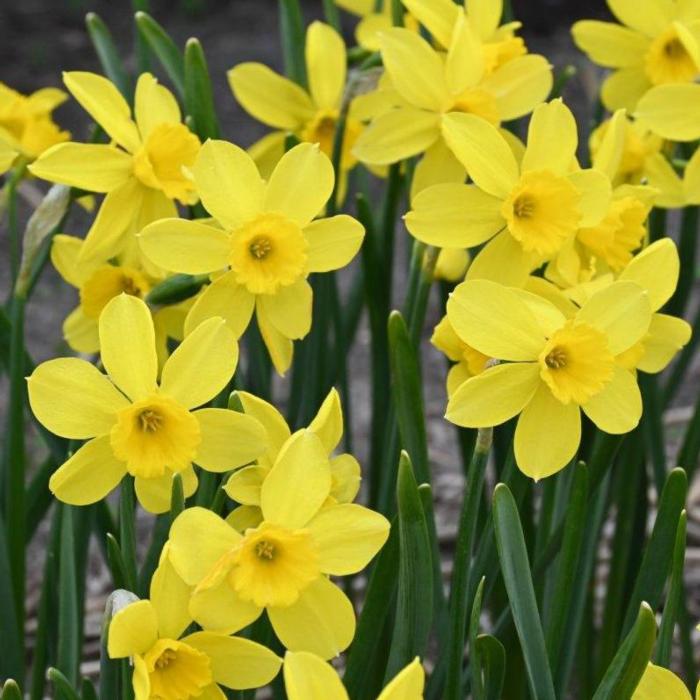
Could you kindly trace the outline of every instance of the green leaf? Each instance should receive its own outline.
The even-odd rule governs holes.
[[[0,608],[3,612],[0,616],[0,674],[3,678],[22,677],[23,664],[19,651],[18,623],[15,615],[14,598],[10,577],[3,573],[0,577]],[[8,572],[10,568],[5,526],[0,520],[0,571]]]
[[[307,88],[307,79],[305,57],[305,35],[303,18],[298,0],[279,0],[279,11],[280,35],[284,60],[285,75],[302,87]]]
[[[516,504],[511,492],[505,484],[498,484],[495,489],[493,501],[493,514],[497,547],[503,578],[516,628],[520,641],[529,683],[532,695],[539,700],[555,700],[554,688],[545,645],[545,641],[535,595],[524,536]]]
[[[119,507],[119,543],[123,561],[126,578],[126,588],[133,591],[136,587],[137,564],[136,553],[135,520],[134,504],[135,498],[133,477],[127,475],[122,481],[121,485]]]
[[[95,12],[89,12],[86,16],[86,27],[104,73],[129,102],[132,97],[132,85],[116,46],[112,35],[107,26]]]
[[[151,16],[144,12],[136,12],[135,19],[138,30],[152,51],[157,57],[171,80],[176,91],[181,99],[185,100],[185,74],[184,61],[182,53],[161,25],[156,22]]]
[[[335,0],[323,0],[323,5],[325,22],[339,32],[341,32],[340,15]]]
[[[674,629],[678,614],[678,610],[681,599],[685,558],[687,519],[686,511],[682,510],[677,528],[673,554],[671,581],[663,610],[654,660],[656,664],[666,667],[670,665]]]
[[[57,668],[49,668],[47,672],[48,679],[54,686],[57,692],[55,697],[64,700],[80,700],[80,697],[68,679]]]
[[[631,628],[640,605],[644,600],[654,609],[659,605],[663,591],[671,566],[678,523],[681,512],[684,508],[687,491],[687,478],[683,469],[675,469],[669,473],[660,498],[656,519],[642,561],[632,594],[630,596],[623,631],[624,635]]]
[[[477,642],[479,634],[482,602],[484,588],[485,578],[482,577],[475,596],[470,618],[469,629],[469,648],[470,652],[469,665],[471,673],[471,683],[473,700],[484,700],[485,696],[484,685],[482,675],[482,660],[478,643]],[[463,661],[463,649],[459,649],[462,654],[460,661]]]
[[[151,578],[157,567],[162,549],[168,537],[170,525],[170,517],[169,513],[165,513],[156,517],[148,549],[144,558],[141,569],[139,573],[138,586],[138,593],[144,597],[148,597]]]
[[[0,693],[0,700],[22,700],[22,694],[18,684],[12,679],[6,680]]]
[[[476,647],[478,651],[478,656],[482,663],[485,700],[501,700],[505,676],[506,662],[506,656],[505,649],[501,643],[496,637],[487,634],[478,636],[476,642]]]
[[[106,537],[107,563],[111,573],[114,587],[119,588],[123,588],[128,586],[128,578],[123,556],[121,550],[117,541],[113,534],[107,533]]]
[[[75,535],[73,521],[73,511],[71,506],[61,504],[61,530],[59,572],[58,599],[59,608],[58,615],[58,640],[57,667],[71,684],[77,684],[81,649],[80,639],[76,568]]]
[[[641,603],[636,621],[612,661],[594,695],[592,700],[618,700],[631,697],[650,659],[656,636],[656,624],[653,611],[647,603]]]
[[[209,275],[199,275],[175,274],[154,286],[150,291],[146,297],[146,301],[150,304],[161,305],[168,305],[177,303],[193,297],[209,279]]]
[[[172,479],[171,504],[170,515],[170,522],[172,523],[175,519],[185,508],[185,502],[182,478],[181,474],[175,473]]]
[[[99,700],[96,690],[91,680],[84,676],[81,683],[81,700]]]
[[[215,111],[211,81],[204,52],[198,39],[192,37],[186,42],[185,53],[185,103],[187,114],[193,119],[195,132],[203,142],[209,138],[216,139],[219,135],[219,126]]]
[[[424,656],[431,627],[433,611],[433,570],[431,546],[425,514],[410,459],[406,452],[402,452],[399,463],[397,484],[399,547],[398,585],[395,623],[391,643],[391,649],[384,682],[392,678],[417,656]]]

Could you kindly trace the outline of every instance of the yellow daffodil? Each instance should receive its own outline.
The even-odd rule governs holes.
[[[4,142],[0,141],[0,176],[11,168],[18,155],[17,151]]]
[[[668,669],[654,664],[650,661],[630,700],[692,700],[691,694],[681,679]],[[696,700],[700,700],[700,684],[697,685],[695,696]]]
[[[274,406],[247,392],[237,392],[246,414],[256,418],[265,428],[268,438],[268,449],[251,465],[236,471],[230,476],[224,488],[227,494],[240,505],[227,517],[226,521],[242,533],[249,527],[257,527],[264,518],[260,507],[262,487],[276,460],[291,436],[291,432],[285,420]],[[320,437],[329,459],[331,475],[330,503],[349,503],[353,501],[360,487],[361,475],[360,465],[354,457],[348,453],[332,456],[343,434],[343,417],[339,394],[333,388],[307,429]]]
[[[169,557],[176,571],[188,585],[195,586],[189,609],[194,619],[205,629],[232,632],[247,626],[266,610],[273,628],[284,646],[293,651],[310,651],[326,659],[335,656],[349,645],[354,635],[355,617],[351,602],[327,576],[343,576],[361,571],[383,545],[389,533],[389,523],[383,516],[356,504],[346,503],[327,505],[332,479],[327,450],[320,436],[303,428],[286,441],[261,488],[260,503],[263,519],[259,525],[241,534],[213,512],[200,508],[187,509],[177,517],[171,528]]]
[[[362,225],[349,216],[343,215],[312,221],[323,209],[333,188],[334,174],[330,160],[314,144],[299,144],[284,155],[266,183],[250,156],[235,145],[221,141],[208,141],[202,148],[192,171],[200,198],[221,227],[180,219],[166,219],[149,225],[140,235],[141,249],[156,265],[175,272],[202,274],[225,270],[200,296],[187,317],[185,331],[189,332],[203,320],[212,316],[224,317],[237,338],[243,333],[255,311],[260,330],[277,371],[283,374],[292,362],[293,340],[304,337],[311,327],[312,291],[307,279],[309,273],[330,271],[347,265],[360,248],[364,233]]]
[[[27,96],[21,94],[0,82],[0,147],[14,151],[29,160],[35,159],[52,146],[70,139],[70,133],[62,130],[53,120],[50,113],[67,99],[66,93],[56,88],[43,88]]]
[[[358,45],[369,51],[375,52],[380,50],[380,38],[382,33],[393,26],[392,5],[391,1],[381,3],[381,9],[377,12],[375,0],[336,0],[336,4],[343,9],[361,18],[355,29],[355,38]],[[420,29],[418,23],[408,11],[403,18],[404,26],[416,32]]]
[[[503,0],[464,0],[463,4],[466,16],[472,28],[481,41],[487,75],[511,60],[527,53],[527,49],[522,38],[515,36],[515,31],[521,27],[521,22],[513,22],[500,26],[503,13]],[[446,49],[450,48],[454,28],[459,19],[461,8],[452,0],[403,0],[403,4],[410,12],[430,33],[433,38]]]
[[[381,35],[381,51],[385,69],[396,95],[395,108],[381,112],[362,133],[355,144],[354,153],[361,162],[376,165],[387,165],[425,152],[425,157],[418,167],[415,176],[419,184],[413,188],[414,194],[429,185],[449,180],[464,181],[465,172],[455,158],[459,158],[449,138],[445,147],[447,121],[455,111],[478,115],[495,125],[524,116],[547,97],[552,87],[551,67],[541,55],[527,55],[514,58],[489,74],[481,40],[463,10],[459,11],[446,59],[416,33],[400,28],[390,29]]]
[[[165,556],[151,580],[150,599],[135,601],[118,610],[110,621],[107,646],[109,657],[115,659],[129,657],[133,666],[132,683],[136,700],[223,700],[226,696],[220,686],[238,690],[260,687],[270,682],[277,674],[282,660],[261,644],[245,639],[200,630],[182,637],[191,620],[186,613],[190,589],[174,573]]]
[[[673,83],[692,83],[700,73],[700,45],[696,33],[697,22],[700,18],[700,6],[694,2],[659,0],[649,0],[640,4],[630,0],[607,0],[609,7],[621,24],[590,20],[578,21],[572,28],[574,41],[594,62],[614,70],[603,85],[601,95],[604,105],[611,110],[622,108],[634,110],[638,102],[652,86]]]
[[[477,375],[485,369],[489,358],[468,345],[457,334],[451,324],[448,317],[444,316],[435,328],[431,338],[431,344],[445,355],[451,362],[455,363],[450,369],[447,376],[446,385],[448,397],[452,395],[459,386],[470,377]]]
[[[331,665],[315,655],[307,652],[288,652],[285,656],[283,673],[288,700],[348,700],[348,694],[336,672]],[[422,700],[424,688],[424,671],[417,657],[413,662],[402,669],[377,696],[377,700]]]
[[[638,423],[642,410],[641,397],[634,374],[616,363],[616,358],[644,338],[650,326],[651,312],[648,294],[634,282],[619,281],[594,294],[572,318],[568,318],[548,300],[524,291],[510,288],[485,280],[468,280],[458,287],[448,301],[447,312],[450,322],[461,339],[479,352],[502,362],[466,380],[450,397],[446,417],[452,422],[465,427],[484,427],[498,425],[520,414],[515,433],[514,449],[518,468],[534,479],[544,478],[560,470],[575,456],[581,437],[581,410],[603,431],[614,434],[629,433]]]
[[[438,255],[433,275],[434,279],[449,282],[457,282],[463,280],[469,265],[471,261],[471,257],[468,251],[462,248],[442,248]]]
[[[519,162],[509,144],[492,124],[478,116],[467,114],[449,114],[443,120],[443,131],[450,146],[472,177],[474,184],[442,183],[423,190],[414,198],[412,210],[405,216],[406,226],[413,236],[427,244],[442,247],[473,247],[487,242],[468,268],[467,278],[491,278],[515,286],[522,286],[531,270],[554,256],[579,229],[596,226],[607,213],[611,196],[610,180],[600,171],[579,169],[575,157],[578,140],[575,118],[560,99],[535,108],[530,124],[526,151]]]
[[[187,170],[194,162],[200,147],[199,139],[181,122],[180,109],[173,95],[149,73],[142,74],[137,82],[133,121],[128,103],[110,81],[96,74],[83,72],[64,73],[64,83],[73,96],[110,137],[111,144],[87,144],[71,142],[55,146],[44,153],[30,168],[32,174],[47,180],[106,195],[81,251],[81,259],[104,261],[118,254],[131,243],[130,237],[152,221],[176,215],[175,200],[191,205],[197,198]]]
[[[246,111],[261,122],[278,130],[252,146],[251,152],[266,178],[283,154],[286,135],[291,132],[301,141],[319,144],[322,153],[332,157],[337,124],[343,104],[346,82],[346,50],[342,37],[329,25],[316,21],[309,26],[306,37],[306,63],[309,86],[308,91],[260,63],[242,63],[227,72],[229,84],[236,98]],[[355,165],[356,160],[352,154],[352,148],[363,127],[355,114],[351,102],[346,122],[341,159],[341,171],[345,172]]]
[[[87,440],[51,477],[49,487],[59,500],[76,505],[93,504],[113,490],[127,473],[134,475],[137,498],[151,513],[169,510],[172,474],[181,473],[186,497],[195,491],[198,480],[191,463],[213,472],[223,472],[252,461],[267,448],[264,428],[252,417],[215,407],[192,410],[206,403],[225,388],[234,372],[237,358],[237,343],[221,318],[212,318],[193,331],[173,353],[163,368],[161,382],[157,384],[157,360],[153,322],[146,304],[136,297],[120,294],[106,305],[99,318],[100,356],[108,376],[86,361],[76,358],[62,358],[41,363],[28,379],[29,402],[36,417],[50,431],[68,439]]]

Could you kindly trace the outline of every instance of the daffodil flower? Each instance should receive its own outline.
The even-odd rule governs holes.
[[[263,519],[259,525],[241,534],[213,512],[200,508],[187,509],[176,518],[170,530],[169,557],[179,576],[194,589],[189,609],[192,616],[204,629],[232,632],[247,626],[266,611],[277,636],[287,649],[309,651],[327,659],[337,655],[351,643],[355,628],[355,618],[351,601],[327,576],[343,576],[361,571],[387,540],[390,525],[383,516],[359,505],[347,503],[327,505],[332,479],[327,451],[320,437],[309,430],[301,429],[286,441],[261,488],[260,503]]]
[[[648,293],[632,281],[618,281],[595,293],[570,319],[549,301],[526,291],[509,288],[487,280],[470,280],[457,287],[447,303],[448,319],[461,339],[479,352],[502,362],[466,380],[449,398],[446,416],[449,421],[464,427],[485,427],[498,425],[520,414],[515,433],[514,447],[517,464],[524,473],[536,480],[560,471],[575,455],[581,439],[581,409],[604,433],[619,434],[629,432],[638,424],[642,410],[642,401],[634,374],[616,363],[616,358],[644,338],[650,326],[651,308]]]
[[[64,82],[69,91],[112,140],[111,144],[87,144],[71,142],[55,146],[44,153],[29,169],[35,176],[51,181],[106,195],[98,214],[88,233],[81,254],[81,260],[96,259],[102,262],[117,255],[131,244],[130,237],[152,221],[177,215],[175,200],[191,205],[197,198],[187,168],[193,164],[200,147],[199,139],[181,122],[180,109],[173,95],[149,73],[142,74],[138,80],[135,96],[134,120],[127,102],[112,83],[100,75],[83,72],[64,72]]]
[[[286,135],[291,132],[304,142],[318,143],[322,152],[332,158],[337,125],[343,104],[347,73],[345,45],[341,36],[329,25],[316,21],[309,26],[306,36],[305,55],[309,86],[308,91],[262,64],[250,62],[239,64],[227,72],[229,84],[237,100],[245,110],[258,120],[278,130],[264,137],[250,149],[264,176],[268,176],[283,154]],[[352,148],[363,127],[356,115],[351,101],[346,121],[340,165],[341,177],[358,162],[352,154]]]
[[[384,166],[425,152],[425,157],[416,171],[417,184],[413,190],[414,194],[428,186],[448,179],[462,182],[466,174],[454,157],[458,155],[449,139],[445,148],[445,127],[451,113],[458,112],[479,115],[494,125],[524,116],[547,97],[552,87],[551,67],[541,55],[525,55],[511,60],[489,74],[480,38],[473,29],[464,12],[460,10],[446,59],[415,32],[400,28],[390,29],[381,35],[381,51],[386,72],[397,95],[396,107],[378,115],[362,133],[355,144],[354,153],[361,162]]]
[[[4,152],[11,150],[29,160],[35,159],[51,146],[66,141],[70,138],[69,132],[62,130],[52,119],[51,113],[68,98],[66,93],[56,88],[42,88],[27,96],[23,95],[0,82],[0,147]]]
[[[633,111],[639,101],[653,86],[671,83],[693,82],[700,73],[700,45],[696,37],[694,24],[700,19],[700,7],[692,2],[668,2],[664,0],[648,0],[642,4],[629,0],[607,0],[608,6],[621,24],[591,20],[579,21],[573,25],[572,32],[575,43],[596,63],[614,70],[602,86],[601,98],[605,106],[612,111],[623,108]]]
[[[256,688],[268,683],[278,674],[282,660],[264,646],[250,640],[204,631],[200,631],[181,636],[191,621],[186,612],[190,588],[178,579],[164,556],[151,581],[150,599],[133,602],[120,609],[110,620],[107,648],[110,659],[130,658],[133,665],[132,683],[136,700],[224,700],[226,696],[220,686],[236,690]]]
[[[237,392],[242,403],[245,414],[256,418],[264,427],[268,436],[268,449],[253,464],[236,471],[229,478],[224,487],[227,494],[240,505],[227,516],[226,521],[242,533],[250,527],[257,527],[263,519],[260,507],[262,487],[284,445],[291,436],[291,432],[285,420],[276,408],[265,401],[246,392]],[[329,503],[351,503],[359,491],[361,477],[360,465],[352,455],[345,453],[331,457],[343,434],[343,416],[339,393],[332,388],[317,414],[307,428],[319,436],[328,455],[331,474],[331,489],[329,495]]]
[[[649,662],[630,700],[692,700],[691,694],[681,679],[668,669]],[[700,700],[700,684],[697,685],[694,699]]]
[[[195,492],[198,480],[191,463],[213,472],[224,472],[252,461],[266,448],[264,428],[252,417],[223,409],[203,408],[195,411],[225,388],[234,372],[237,358],[237,343],[221,318],[211,318],[193,331],[172,354],[163,368],[160,385],[157,381],[157,360],[153,322],[145,302],[122,293],[107,304],[99,319],[101,358],[107,377],[91,364],[78,358],[53,359],[39,365],[28,379],[29,402],[36,417],[48,430],[67,439],[88,440],[52,476],[48,486],[60,501],[75,505],[86,505],[99,501],[117,486],[127,473],[134,476],[137,497],[145,509],[158,514],[170,508],[172,474],[181,473],[186,497]]]
[[[292,652],[288,651],[285,656],[283,673],[288,700],[348,700],[348,694],[336,672],[331,665],[315,655],[307,652]],[[378,695],[376,700],[422,700],[424,689],[424,671],[417,657],[416,659],[401,670]]]
[[[235,145],[221,141],[208,141],[202,148],[192,171],[199,197],[220,226],[179,219],[165,219],[149,225],[140,235],[141,249],[157,265],[176,272],[202,274],[225,270],[202,294],[189,312],[185,326],[186,335],[203,320],[212,316],[222,316],[238,338],[247,327],[254,311],[264,340],[277,371],[283,374],[291,363],[294,339],[303,338],[311,328],[312,290],[307,280],[309,273],[335,270],[348,264],[360,247],[364,233],[362,225],[346,214],[313,221],[323,209],[333,188],[334,176],[331,162],[314,144],[299,144],[284,155],[266,183],[250,156]]]
[[[535,108],[529,127],[527,147],[520,163],[510,145],[493,125],[480,117],[468,114],[449,114],[443,118],[443,129],[449,145],[469,172],[475,184],[447,183],[435,185],[420,192],[414,200],[412,210],[405,216],[406,226],[413,236],[430,245],[468,248],[487,243],[468,268],[467,279],[483,278],[494,279],[513,286],[522,286],[531,270],[555,255],[578,229],[597,225],[608,211],[611,195],[610,180],[600,171],[579,169],[576,163],[577,129],[573,115],[560,99]]]
[[[0,141],[0,175],[8,171],[12,166],[18,155],[18,151],[17,151],[4,142]]]

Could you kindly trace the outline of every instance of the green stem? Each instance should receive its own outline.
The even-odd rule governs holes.
[[[21,253],[21,246],[18,216],[18,187],[26,171],[26,163],[21,162],[13,171],[6,185],[6,194],[8,221],[8,231],[10,255],[11,290],[14,288],[18,276]]]
[[[692,323],[692,334],[688,343],[680,352],[664,387],[662,397],[662,403],[665,409],[670,405],[682,383],[688,368],[695,354],[695,351],[700,341],[700,308],[699,308]]]
[[[695,279],[695,264],[697,247],[698,225],[700,208],[696,206],[689,206],[683,210],[678,250],[681,263],[680,274],[675,293],[668,303],[666,313],[675,316],[684,316]]]

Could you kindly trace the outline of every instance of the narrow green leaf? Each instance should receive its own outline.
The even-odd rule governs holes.
[[[182,478],[181,474],[175,473],[172,479],[171,504],[170,515],[170,522],[172,523],[175,519],[185,508],[185,502]]]
[[[671,566],[678,523],[681,512],[684,508],[687,491],[687,478],[683,469],[675,469],[669,473],[660,498],[656,519],[642,561],[637,579],[629,601],[623,631],[623,635],[631,628],[640,605],[644,600],[654,609],[659,605],[663,591]]]
[[[63,700],[80,700],[80,697],[71,683],[57,668],[49,668],[47,672],[47,678],[54,686],[57,692],[55,697]]]
[[[479,635],[482,601],[484,588],[485,578],[481,578],[474,600],[471,613],[469,627],[469,665],[471,673],[471,685],[473,700],[485,700],[485,693],[482,675],[482,660],[478,643],[477,642]]]
[[[335,0],[323,0],[323,5],[325,22],[339,32],[341,31],[340,16]]]
[[[700,394],[695,405],[692,417],[688,424],[681,448],[677,460],[679,466],[685,469],[690,477],[694,475],[700,455]]]
[[[92,682],[88,677],[83,677],[81,684],[81,700],[99,700],[96,690]]]
[[[73,519],[73,509],[70,505],[61,504],[61,533],[59,571],[58,602],[59,606],[58,617],[58,638],[57,667],[73,686],[77,684],[81,652],[78,602],[76,568],[75,533]]]
[[[642,603],[635,622],[612,661],[594,695],[592,700],[618,700],[631,697],[650,659],[656,636],[656,624],[653,611],[647,603]]]
[[[216,139],[219,135],[219,125],[216,115],[210,76],[205,56],[200,41],[195,38],[191,38],[186,42],[185,53],[185,104],[187,113],[194,120],[194,131],[203,142],[209,138]]]
[[[0,700],[22,700],[22,694],[19,685],[12,679],[6,680],[0,693]]]
[[[424,655],[431,627],[433,611],[433,596],[428,593],[433,590],[433,572],[431,546],[425,514],[410,459],[406,452],[402,452],[399,463],[397,483],[399,546],[398,588],[397,593],[396,616],[385,680],[389,680],[414,658]]]
[[[533,586],[531,572],[522,526],[515,501],[506,484],[498,484],[495,489],[493,501],[493,513],[497,546],[502,573],[513,617],[521,646],[530,687],[532,695],[539,700],[555,700],[554,688],[545,645],[545,641]]]
[[[32,476],[31,480],[26,490],[25,509],[26,529],[25,534],[26,542],[29,543],[53,501],[51,493],[48,487],[48,483],[51,475],[56,468],[56,462],[50,455],[39,467]]]
[[[676,533],[673,556],[671,581],[662,615],[654,660],[656,664],[666,667],[670,665],[674,629],[678,614],[679,603],[681,599],[685,558],[687,519],[687,512],[683,510],[680,516]]]
[[[132,96],[132,85],[116,46],[112,35],[107,26],[95,12],[89,12],[86,16],[86,27],[104,73],[129,102]]]
[[[700,210],[699,206],[685,206],[682,211],[680,238],[678,245],[678,251],[680,259],[688,264],[681,265],[680,274],[674,295],[669,301],[665,309],[665,313],[680,317],[684,316],[695,279],[695,266],[693,262],[696,258],[698,231],[698,225]]]
[[[184,59],[182,53],[161,25],[156,22],[150,15],[144,12],[136,12],[135,17],[137,28],[152,51],[159,60],[174,86],[176,91],[181,99],[185,100],[185,76]]]
[[[119,509],[119,544],[123,560],[126,577],[126,588],[133,591],[136,587],[136,574],[137,570],[135,524],[135,498],[133,477],[127,475],[121,482]]]
[[[168,305],[177,303],[190,298],[199,292],[202,287],[209,279],[209,275],[199,275],[175,274],[154,286],[147,295],[146,300],[149,304],[162,305]]]
[[[149,595],[150,580],[157,567],[162,549],[168,537],[170,525],[170,516],[168,512],[157,516],[151,535],[151,540],[139,573],[138,586],[138,594],[145,598]]]
[[[22,678],[23,662],[20,653],[18,626],[14,604],[14,597],[10,577],[3,573],[0,577],[0,608],[3,612],[0,616],[0,676],[7,678]],[[10,569],[6,528],[0,518],[0,571],[7,573]]]
[[[279,9],[280,35],[284,60],[285,74],[292,80],[303,87],[307,87],[307,79],[305,57],[305,35],[303,18],[298,0],[279,0]]]
[[[113,534],[107,533],[106,537],[107,563],[111,573],[113,582],[115,588],[124,588],[128,586],[128,577],[122,553],[118,543]]]
[[[476,646],[483,670],[483,679],[485,695],[485,700],[501,700],[505,676],[506,664],[506,656],[505,649],[499,640],[493,636],[485,634],[477,637]]]

